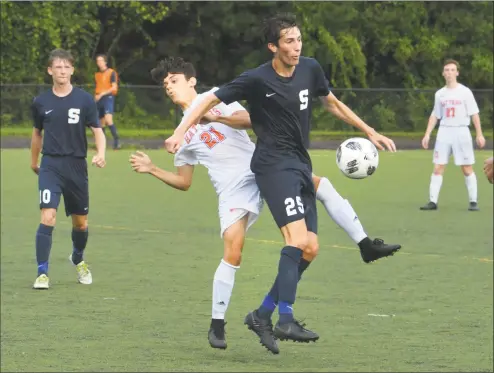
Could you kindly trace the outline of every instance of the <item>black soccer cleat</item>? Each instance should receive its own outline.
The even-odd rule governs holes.
[[[306,343],[318,341],[319,335],[312,331],[305,328],[305,324],[302,324],[298,321],[294,320],[294,321],[287,323],[281,324],[278,322],[274,329],[274,334],[276,338],[282,341],[289,340]]]
[[[478,206],[477,202],[470,202],[468,210],[471,211],[478,211],[480,210]]]
[[[379,259],[382,258],[394,255],[394,253],[401,249],[401,245],[397,244],[391,245],[385,244],[383,240],[377,238],[372,241],[367,237],[359,243],[360,252],[362,259],[365,263],[370,263]]]
[[[227,349],[227,344],[225,336],[225,324],[224,320],[218,319],[212,319],[210,328],[208,334],[208,339],[210,344],[212,348],[223,349]]]
[[[438,208],[437,204],[433,202],[429,202],[425,205],[420,207],[420,210],[437,210]]]
[[[263,319],[258,316],[257,311],[252,311],[245,316],[244,324],[248,326],[248,329],[253,331],[260,339],[260,343],[270,351],[274,354],[279,354],[279,349],[273,333],[273,327],[271,319]]]

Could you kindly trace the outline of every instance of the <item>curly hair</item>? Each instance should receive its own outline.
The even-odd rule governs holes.
[[[170,57],[163,60],[159,61],[156,67],[151,70],[151,78],[159,84],[163,84],[163,80],[167,77],[169,73],[174,74],[183,74],[188,81],[191,77],[196,77],[196,72],[194,67],[192,63],[184,61],[182,57]]]

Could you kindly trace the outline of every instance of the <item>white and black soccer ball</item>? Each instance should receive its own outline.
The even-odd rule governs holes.
[[[377,169],[379,162],[379,156],[377,148],[368,140],[364,138],[351,138],[344,141],[338,148],[336,154],[336,162],[338,167],[345,176],[354,179],[363,179],[373,174]]]

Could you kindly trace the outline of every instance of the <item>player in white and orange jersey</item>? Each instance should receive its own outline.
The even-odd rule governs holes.
[[[240,265],[246,230],[258,219],[263,203],[254,175],[251,171],[250,165],[255,146],[243,128],[251,128],[250,116],[244,107],[236,101],[228,105],[221,103],[213,107],[201,123],[191,127],[185,134],[182,146],[175,156],[176,173],[166,171],[155,166],[145,153],[137,152],[131,156],[130,161],[134,170],[141,173],[149,173],[176,189],[188,190],[192,182],[194,166],[201,164],[207,168],[209,176],[218,196],[221,233],[224,243],[224,255],[214,275],[213,289],[212,319],[208,337],[211,347],[226,349],[224,326],[224,319],[234,285],[235,273]],[[342,198],[327,179],[312,175],[318,198],[325,206],[329,214],[338,225],[343,228],[359,247],[364,261],[369,262],[391,255],[400,248],[400,245],[386,245],[381,239],[371,240],[365,232],[355,212],[347,200]],[[171,58],[160,62],[152,72],[153,78],[164,85],[168,97],[184,111],[184,119],[203,99],[210,92],[215,92],[217,88],[199,95],[195,89],[196,81],[194,66],[180,58]],[[306,269],[316,253],[304,263]]]
[[[427,128],[422,143],[424,150],[428,148],[431,133],[440,119],[440,124],[436,139],[433,160],[434,168],[430,183],[429,196],[429,202],[419,209],[424,210],[437,210],[438,199],[443,179],[443,174],[451,153],[454,157],[455,165],[460,166],[464,174],[469,198],[469,211],[478,211],[477,190],[477,179],[472,166],[475,162],[473,143],[469,128],[471,119],[476,130],[476,143],[479,148],[484,148],[485,142],[481,127],[478,106],[471,90],[462,84],[458,83],[457,78],[459,74],[459,63],[454,60],[447,60],[444,64],[442,74],[447,85],[435,92],[434,107],[428,122]]]

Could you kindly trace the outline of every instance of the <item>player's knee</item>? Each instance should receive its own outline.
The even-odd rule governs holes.
[[[315,191],[317,191],[319,187],[319,185],[321,181],[321,177],[318,176],[314,174],[312,174],[312,178],[314,186]]]
[[[225,243],[224,254],[223,259],[228,263],[235,266],[239,266],[241,262],[242,257],[243,241],[237,240],[235,242],[235,240],[228,243]]]
[[[86,231],[88,228],[88,223],[87,216],[81,215],[83,216],[77,215],[72,215],[72,225],[74,230],[81,231]]]
[[[287,246],[290,246],[298,248],[305,252],[308,250],[308,243],[309,243],[307,235],[303,235],[297,236],[299,235],[295,236],[292,236],[285,240]]]
[[[233,235],[228,232],[224,237],[224,254],[223,259],[228,263],[235,266],[239,266],[241,262],[243,245],[244,243],[244,239],[243,235],[237,234]]]
[[[242,257],[242,253],[241,250],[230,250],[224,253],[224,255],[223,260],[229,264],[230,264],[234,266],[240,266]]]
[[[42,209],[41,212],[41,223],[44,225],[51,226],[55,226],[56,220],[56,209],[49,208],[47,209]]]
[[[112,114],[105,114],[105,121],[107,124],[108,125],[113,125],[113,119]]]
[[[73,229],[79,231],[86,231],[88,229],[88,225],[87,222],[78,222],[75,224],[73,224]]]
[[[298,248],[305,252],[309,243],[308,233],[306,224],[304,220],[297,220],[299,221],[292,222],[281,228],[281,232],[284,237],[285,243],[286,245]]]
[[[304,252],[304,258],[310,261],[311,261],[317,257],[319,250],[319,244],[317,243],[314,244],[309,244]]]
[[[434,175],[443,175],[443,174],[445,170],[445,165],[435,165],[434,169],[433,171]]]
[[[468,166],[462,166],[461,169],[462,167],[462,171],[464,175],[464,176],[468,176],[472,174],[473,172],[473,167],[470,165],[466,165]]]
[[[317,236],[315,233],[309,232],[308,235],[308,244],[303,256],[305,260],[311,261],[317,257],[319,250],[319,244]]]

